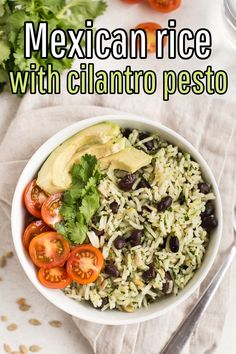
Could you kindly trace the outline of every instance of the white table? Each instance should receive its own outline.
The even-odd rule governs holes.
[[[43,347],[42,354],[49,354],[54,353],[61,354],[90,354],[91,351],[86,342],[81,336],[69,316],[63,313],[48,302],[36,291],[25,276],[16,259],[11,259],[7,268],[9,274],[13,275],[16,282],[12,283],[10,275],[8,280],[4,281],[5,286],[1,288],[0,299],[5,299],[4,308],[0,300],[0,316],[5,314],[9,315],[9,322],[15,322],[19,324],[19,329],[14,332],[9,332],[5,329],[6,323],[0,321],[0,343],[11,343],[16,351],[19,344],[38,344]],[[228,94],[221,98],[230,101],[235,101],[236,73],[236,53],[225,38],[222,25],[220,7],[222,0],[183,0],[183,6],[181,10],[173,14],[180,26],[196,29],[204,26],[211,30],[214,44],[212,57],[206,61],[197,60],[185,61],[177,59],[173,61],[168,60],[158,61],[152,56],[142,63],[137,61],[133,64],[134,68],[153,69],[159,71],[173,68],[177,71],[185,69],[191,70],[204,68],[210,64],[216,70],[223,69],[228,72],[230,81]],[[109,7],[105,15],[97,21],[97,27],[105,27],[110,28],[123,27],[128,29],[141,22],[154,21],[166,26],[169,16],[154,12],[147,6],[127,6],[119,0],[107,0]],[[236,316],[234,301],[236,297],[236,260],[233,267],[232,278],[231,301],[223,335],[222,343],[219,349],[218,354],[234,353],[234,344]],[[2,136],[15,113],[21,99],[5,94],[0,96],[1,115],[0,120],[0,135]],[[19,312],[15,300],[20,296],[24,296],[33,307],[29,312]],[[113,60],[97,62],[97,66],[103,68],[107,66],[114,68],[124,67],[125,61],[117,63]],[[132,105],[137,104],[137,97],[123,97],[123,108],[132,111]],[[111,107],[119,107],[117,96],[111,97],[104,97],[104,103]],[[50,327],[47,322],[54,319],[63,321],[63,327],[59,329]],[[27,319],[37,317],[44,325],[35,327],[28,325]],[[147,97],[147,104],[158,105],[163,97],[159,95],[155,97]],[[11,247],[9,239],[7,248]],[[183,96],[183,100],[188,98]]]

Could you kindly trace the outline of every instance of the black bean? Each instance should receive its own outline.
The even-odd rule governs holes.
[[[149,183],[146,179],[142,178],[138,184],[137,187],[137,189],[142,188],[150,188],[150,184]]]
[[[177,236],[171,236],[169,240],[169,245],[170,249],[173,253],[177,253],[179,250],[179,240]]]
[[[140,132],[139,135],[139,139],[142,140],[146,139],[146,138],[150,137],[150,133],[146,132]]]
[[[99,237],[104,235],[105,231],[106,230],[100,230],[93,228],[92,227],[92,232],[93,230],[95,234]]]
[[[157,205],[157,209],[159,212],[163,212],[168,209],[171,205],[173,200],[171,200],[173,199],[169,196],[162,198],[160,202]]]
[[[118,270],[116,266],[113,264],[107,264],[104,269],[105,273],[110,276],[116,278],[120,276],[118,275],[120,275]]]
[[[205,211],[201,213],[201,217],[202,219],[213,214],[214,214],[214,205],[212,201],[208,201],[205,206]]]
[[[97,307],[97,309],[101,309],[106,305],[110,302],[109,301],[108,297],[104,297],[103,299],[102,297],[102,302],[101,306]]]
[[[165,284],[164,282],[162,289],[162,291],[165,295],[169,290],[170,281],[172,280],[172,279],[171,275],[169,271],[168,271],[166,272],[165,273]]]
[[[126,239],[122,236],[118,236],[114,241],[114,245],[116,249],[120,250],[121,249],[125,246],[126,242]]]
[[[128,128],[127,128],[125,129],[124,129],[122,133],[124,137],[128,139],[130,134],[131,134],[132,130]]]
[[[129,191],[131,190],[134,183],[136,179],[136,176],[133,174],[128,174],[122,178],[119,182],[118,185],[121,190],[125,191]]]
[[[141,243],[141,239],[143,234],[143,231],[142,230],[138,230],[136,229],[132,231],[131,234],[130,238],[129,239],[132,247],[139,245]]]
[[[165,294],[168,292],[169,288],[169,283],[167,280],[164,284],[163,282],[162,288],[162,292]]]
[[[117,214],[119,209],[119,206],[117,202],[113,201],[110,205],[110,207],[112,211],[113,214]]]
[[[200,192],[204,194],[208,194],[210,191],[210,186],[206,183],[199,183],[198,186],[198,190],[199,188]]]
[[[150,151],[154,148],[154,142],[155,141],[151,140],[149,141],[144,144],[149,152]]]
[[[162,244],[160,244],[160,249],[165,249],[167,241],[167,237],[164,237],[163,240]]]
[[[181,193],[178,199],[179,204],[182,205],[183,205],[185,201],[185,197],[183,193]]]
[[[154,145],[154,141],[152,140],[149,141],[145,143],[144,144],[147,149],[147,150],[151,151],[153,149]],[[146,138],[150,137],[150,134],[147,132],[141,132],[139,135],[139,139],[142,140],[146,139]]]
[[[155,268],[152,266],[150,266],[149,269],[143,272],[142,276],[144,280],[144,281],[148,282],[146,281],[151,281],[151,280],[155,279],[157,273],[156,272]]]
[[[204,229],[208,232],[209,232],[216,228],[218,224],[218,222],[215,216],[214,215],[210,215],[210,216],[205,217],[202,221],[201,225],[203,228]]]

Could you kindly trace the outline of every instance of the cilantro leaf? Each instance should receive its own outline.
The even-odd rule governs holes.
[[[82,201],[81,205],[79,209],[79,213],[81,213],[84,217],[86,222],[88,223],[91,219],[92,217],[99,207],[100,203],[99,202],[99,195],[98,191],[94,188],[92,188],[89,193],[90,194],[85,195]]]
[[[61,73],[72,66],[73,60],[66,57],[62,59],[58,60],[52,57],[50,53],[45,61],[40,58],[40,53],[34,52],[31,59],[24,59],[24,21],[32,21],[36,29],[40,21],[48,21],[49,36],[52,30],[57,29],[67,30],[72,29],[76,31],[81,28],[84,28],[86,19],[94,19],[102,14],[106,9],[106,4],[104,0],[14,0],[0,0],[0,73],[4,73],[0,79],[1,83],[9,88],[9,83],[8,72],[13,71],[11,72],[30,70],[30,62],[36,63],[37,67],[40,65],[45,69],[50,62],[53,66],[53,69]],[[68,36],[68,41],[71,39]]]
[[[86,238],[89,224],[100,205],[100,196],[97,187],[103,177],[99,169],[96,157],[88,154],[81,157],[80,163],[74,164],[71,170],[72,183],[69,189],[64,193],[62,205],[60,209],[60,213],[63,217],[63,221],[56,224],[57,231],[65,236],[68,240],[74,244],[82,244]]]

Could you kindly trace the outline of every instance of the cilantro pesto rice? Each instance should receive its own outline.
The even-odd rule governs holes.
[[[211,230],[217,226],[217,221],[214,215],[214,195],[211,190],[211,186],[204,182],[198,163],[194,161],[188,153],[180,151],[178,147],[173,145],[156,135],[136,130],[124,129],[121,137],[127,138],[131,146],[143,151],[151,157],[149,164],[133,173],[129,173],[118,169],[109,168],[103,172],[103,176],[98,187],[100,195],[100,206],[93,217],[88,227],[87,242],[100,249],[103,255],[105,264],[96,281],[86,285],[81,285],[74,281],[63,290],[67,296],[77,301],[88,301],[96,308],[101,310],[116,309],[123,311],[132,312],[155,301],[169,294],[176,294],[185,287],[201,264],[208,244]]]

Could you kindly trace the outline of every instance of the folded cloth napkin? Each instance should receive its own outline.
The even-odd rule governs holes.
[[[167,105],[163,104],[156,112],[144,105],[145,115],[166,125],[184,136],[201,152],[214,172],[221,191],[224,213],[224,227],[222,240],[218,257],[206,280],[198,291],[180,306],[169,313],[156,319],[140,324],[114,327],[95,324],[73,318],[81,334],[86,338],[94,352],[100,354],[123,354],[140,353],[157,354],[189,310],[194,304],[214,273],[233,240],[232,229],[232,215],[235,191],[236,143],[236,136],[234,112],[236,107],[228,105],[221,100],[212,100],[202,99],[200,105],[194,105],[192,100],[187,100],[185,105],[180,101]],[[59,101],[57,106],[40,108],[29,111],[28,99],[24,99],[18,113],[10,125],[0,146],[0,208],[4,213],[0,212],[0,231],[10,236],[9,223],[9,201],[12,196],[19,174],[32,154],[46,139],[59,130],[79,120],[98,115],[122,113],[117,111],[97,106],[61,106]],[[227,275],[213,300],[184,351],[185,353],[194,354],[213,353],[219,342],[226,313],[229,291],[229,276]],[[135,114],[135,106],[131,109]],[[8,217],[7,225],[5,214]]]

